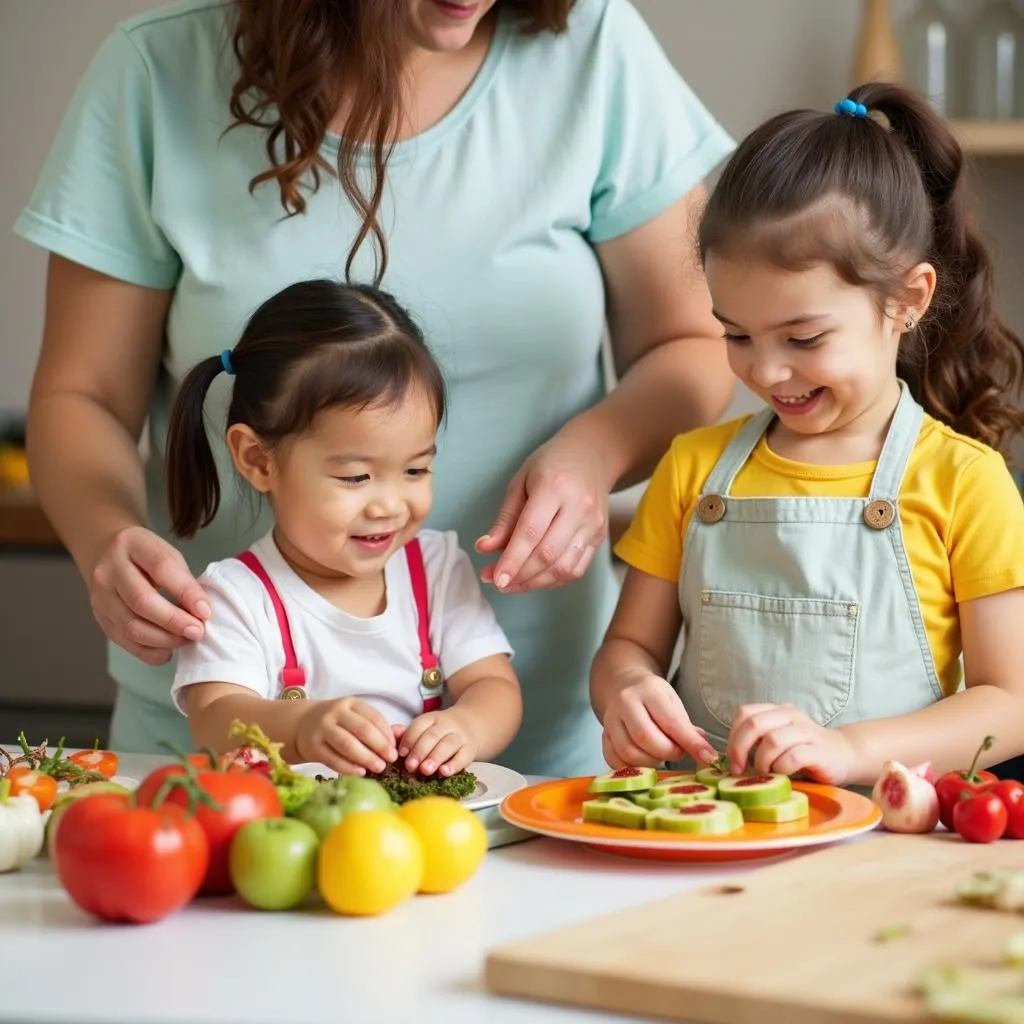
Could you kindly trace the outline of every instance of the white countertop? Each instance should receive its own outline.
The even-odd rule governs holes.
[[[442,896],[418,896],[377,919],[344,918],[318,907],[289,913],[261,913],[232,898],[202,900],[151,926],[114,925],[94,920],[69,901],[43,857],[18,872],[0,876],[0,1019],[46,1024],[209,1022],[304,1024],[329,1021],[350,1024],[536,1024],[622,1024],[624,1018],[496,997],[483,990],[482,971],[486,953],[496,946],[611,911],[648,902],[685,889],[732,878],[780,858],[736,866],[653,863],[620,858],[556,840],[535,839],[490,852],[476,876],[457,892]],[[118,773],[139,779],[167,758],[125,755]]]

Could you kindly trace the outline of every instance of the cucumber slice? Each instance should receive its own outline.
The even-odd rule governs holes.
[[[596,776],[588,788],[589,792],[597,793],[630,792],[642,790],[648,790],[658,782],[657,769],[644,767],[624,767]]]
[[[709,766],[700,769],[695,773],[696,781],[711,786],[717,786],[718,782],[730,777],[729,772],[716,767]]]
[[[660,779],[652,787],[649,794],[651,798],[658,798],[668,795],[668,791],[674,786],[695,784],[698,781],[694,772],[687,774],[682,774]]]
[[[583,817],[585,821],[614,825],[627,828],[644,829],[646,825],[647,810],[625,797],[606,797],[584,802],[582,806]]]
[[[650,790],[647,799],[647,805],[652,809],[677,807],[695,803],[711,801],[716,799],[716,788],[694,782],[679,785],[669,788],[662,796],[655,796],[657,790]]]
[[[650,811],[647,817],[647,829],[659,830],[690,834],[705,835],[726,834],[739,830],[743,825],[743,816],[737,805],[728,801],[710,800],[674,808],[661,808]]]
[[[761,775],[751,775],[723,778],[718,785],[719,799],[732,801],[741,807],[763,806],[782,802],[791,796],[792,790],[789,777],[779,773]]]
[[[776,804],[742,807],[742,814],[745,820],[752,822],[782,823],[803,819],[809,817],[809,802],[806,794],[800,791],[792,791],[790,797]]]

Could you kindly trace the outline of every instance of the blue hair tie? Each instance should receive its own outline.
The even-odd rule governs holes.
[[[231,357],[231,351],[228,349],[224,349],[220,355],[220,362],[223,369],[228,375],[233,375],[236,373]]]
[[[865,105],[854,101],[848,98],[845,98],[834,105],[834,112],[841,115],[847,115],[862,118],[868,117],[868,111]]]

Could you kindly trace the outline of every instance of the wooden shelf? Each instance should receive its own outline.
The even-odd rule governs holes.
[[[1001,156],[1024,155],[1024,120],[987,122],[979,121],[953,121],[952,126],[965,151],[971,155],[984,156]]]

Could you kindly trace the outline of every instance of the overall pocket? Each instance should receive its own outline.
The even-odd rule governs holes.
[[[709,713],[728,730],[738,707],[753,703],[792,703],[822,726],[840,715],[850,700],[853,679],[859,610],[856,601],[773,597],[742,593],[703,591],[698,636],[698,682],[702,700]]]

